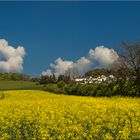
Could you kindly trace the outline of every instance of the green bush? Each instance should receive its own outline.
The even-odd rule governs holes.
[[[107,96],[105,97],[118,96],[130,96],[134,97],[136,96],[140,96],[140,85],[139,87],[129,82],[125,83],[126,82],[119,81],[112,83],[101,83],[95,84],[97,83],[89,84],[67,84],[63,81],[61,81],[56,84],[49,84],[45,85],[44,90],[45,90],[56,93],[61,93],[71,95],[89,96],[97,97],[101,97]]]
[[[44,86],[43,89],[43,90],[56,93],[64,93],[64,90],[60,88],[59,88],[57,84],[48,84]]]
[[[66,88],[65,87],[65,82],[63,81],[59,81],[57,84],[58,87],[62,89]]]

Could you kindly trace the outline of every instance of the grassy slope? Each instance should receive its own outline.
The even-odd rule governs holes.
[[[39,84],[38,86],[36,82],[26,81],[12,81],[0,80],[0,90],[6,90],[21,89],[40,89],[41,87]]]

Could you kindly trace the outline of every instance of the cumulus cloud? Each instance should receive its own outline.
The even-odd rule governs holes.
[[[0,39],[0,72],[21,72],[23,69],[23,59],[25,55],[25,51],[24,47],[19,46],[16,48],[13,47],[9,45],[7,41],[4,39]]]
[[[96,47],[94,51],[92,48],[89,52],[89,55],[91,59],[98,61],[100,65],[104,66],[112,64],[118,57],[117,51],[116,53],[114,50],[115,49],[110,49],[103,46],[98,46],[100,47]]]
[[[42,72],[42,74],[43,76],[48,75],[49,76],[53,75],[52,71],[49,69],[47,70]]]
[[[98,46],[94,49],[90,49],[87,55],[82,57],[76,61],[75,62],[66,60],[64,60],[61,58],[56,59],[54,64],[50,64],[51,69],[49,69],[41,74],[45,75],[49,75],[53,73],[57,76],[61,74],[65,74],[67,72],[71,73],[72,72],[76,73],[76,72],[80,75],[84,75],[84,73],[96,67],[104,67],[108,66],[112,64],[118,59],[118,55],[116,51],[114,49],[110,49],[106,47],[102,46]]]
[[[55,64],[50,64],[51,68],[54,69],[54,74],[57,76],[61,74],[63,74],[61,75],[65,74],[66,71],[70,68],[72,68],[73,62],[71,61],[62,60],[62,58],[59,58],[55,60]]]
[[[92,64],[92,61],[85,57],[81,57],[81,58],[74,63],[73,62],[72,68],[73,66],[73,70],[74,68],[77,72],[78,73],[81,75],[82,75],[91,68]]]

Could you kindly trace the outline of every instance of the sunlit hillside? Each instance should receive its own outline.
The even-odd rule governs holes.
[[[41,91],[27,90],[12,91],[1,91],[0,94],[0,138],[5,140],[10,139],[60,139],[78,139],[76,140],[85,139],[125,139],[134,138],[132,139],[140,138],[140,98],[123,98],[119,97],[103,98],[81,97],[72,96],[64,95],[58,95],[46,92]]]
[[[21,81],[7,80],[0,80],[0,90],[12,90],[17,89],[15,90],[19,89],[17,90],[22,89],[41,89],[42,86],[40,85],[38,85],[38,83],[30,81]]]

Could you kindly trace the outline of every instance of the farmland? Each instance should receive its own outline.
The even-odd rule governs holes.
[[[53,94],[48,92],[33,90],[14,90],[10,91],[0,91],[0,139],[48,139],[103,139],[140,139],[140,98],[114,97],[109,98],[105,97],[95,97],[97,98],[89,97],[80,97],[75,96],[61,95]]]
[[[39,89],[43,86],[37,84],[36,82],[28,81],[22,81],[8,80],[0,80],[0,91],[3,90],[12,90],[19,89],[17,90],[22,89]]]

